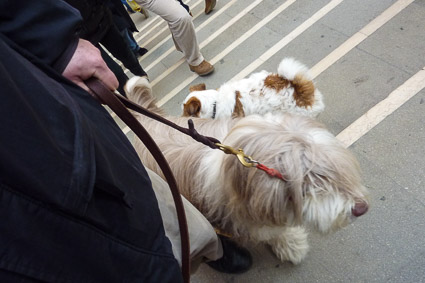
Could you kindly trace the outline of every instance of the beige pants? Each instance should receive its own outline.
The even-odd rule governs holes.
[[[191,272],[194,273],[197,269],[202,261],[219,259],[223,253],[221,244],[213,228],[206,218],[192,205],[183,197],[182,197],[186,215],[188,226],[190,241],[190,250]],[[173,253],[181,266],[181,248],[180,235],[176,211],[171,192],[168,185],[160,176],[148,169],[146,169],[150,177],[155,194],[158,200],[160,212],[163,220],[166,235],[171,240]]]
[[[204,59],[200,52],[193,23],[192,18],[184,8],[175,0],[136,0],[136,2],[148,10],[158,15],[167,22],[177,50],[182,51],[188,64],[195,66],[199,65]]]

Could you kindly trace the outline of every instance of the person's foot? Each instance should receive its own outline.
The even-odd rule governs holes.
[[[205,0],[205,14],[209,14],[214,8],[216,5],[216,0]]]
[[[145,48],[141,47],[135,52],[136,57],[140,57],[147,53],[149,51]]]
[[[239,246],[228,238],[222,235],[218,235],[221,241],[223,249],[223,257],[219,259],[214,261],[206,262],[210,267],[220,272],[237,274],[235,273],[242,273],[248,271],[252,264],[252,258],[250,252],[246,249]]]
[[[205,76],[213,72],[215,67],[205,60],[204,60],[197,66],[195,66],[189,65],[189,67],[192,72],[196,72],[199,76]]]
[[[143,7],[141,7],[140,12],[142,14],[146,17],[144,18],[149,18],[149,11]]]

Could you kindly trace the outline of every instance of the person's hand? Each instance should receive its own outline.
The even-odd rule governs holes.
[[[86,40],[80,39],[76,50],[67,66],[62,74],[64,76],[86,90],[91,92],[88,87],[84,82],[86,80],[92,77],[99,78],[109,89],[113,91],[117,88],[119,84],[117,79],[111,70],[107,66],[101,56],[99,49]]]

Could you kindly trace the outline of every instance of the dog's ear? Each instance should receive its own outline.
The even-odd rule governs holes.
[[[198,98],[194,97],[191,97],[183,106],[183,116],[188,117],[198,117],[200,116],[201,106],[202,106],[201,103]]]
[[[194,85],[189,87],[189,91],[191,92],[196,91],[201,91],[206,90],[206,86],[205,83],[199,83],[201,84]]]
[[[311,107],[314,103],[314,95],[315,89],[314,85],[312,81],[306,78],[301,75],[297,75],[292,82],[292,83],[294,87],[294,98],[297,106],[307,108],[307,107]]]

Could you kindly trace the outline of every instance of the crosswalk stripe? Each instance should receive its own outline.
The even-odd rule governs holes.
[[[335,0],[330,2],[325,6],[304,22],[263,54],[256,60],[254,61],[235,76],[230,80],[236,80],[241,79],[245,77],[251,73],[272,56],[274,55],[293,40],[318,21],[340,4],[344,0]]]
[[[369,110],[349,126],[336,136],[346,147],[348,147],[358,140],[368,132],[405,103],[425,87],[425,67],[396,89],[383,100]]]
[[[415,0],[399,0],[387,9],[358,32],[351,37],[338,47],[331,52],[331,53],[310,69],[310,72],[313,78],[317,77],[321,73],[350,51],[368,37],[399,13],[410,4]]]

